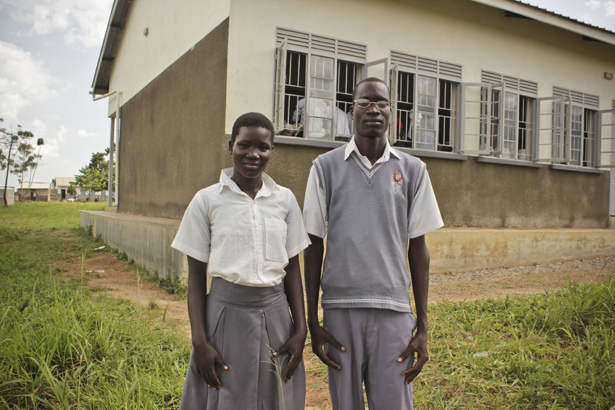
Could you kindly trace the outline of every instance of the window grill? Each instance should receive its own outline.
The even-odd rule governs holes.
[[[429,58],[416,56],[396,51],[391,51],[391,62],[393,66],[396,62],[398,67],[402,71],[417,73],[422,73],[429,74],[456,81],[461,81],[462,75],[462,66],[458,64],[446,62]]]
[[[536,97],[538,93],[538,84],[535,82],[501,74],[485,70],[481,70],[481,82],[488,84],[498,84],[503,83],[508,91],[518,91],[522,94],[532,97]]]
[[[557,96],[561,96],[569,98],[573,103],[585,106],[585,107],[595,109],[599,109],[599,96],[593,95],[571,90],[565,88],[553,86],[553,95]]]

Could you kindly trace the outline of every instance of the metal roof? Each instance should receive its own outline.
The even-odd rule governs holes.
[[[472,0],[472,1],[503,10],[519,17],[524,17],[580,34],[584,39],[601,41],[615,46],[615,32],[536,6],[520,0]],[[101,50],[92,86],[93,93],[100,95],[109,93],[110,72],[120,38],[130,6],[131,0],[114,0],[103,44]],[[554,16],[562,21],[553,21],[547,19],[545,15]],[[566,21],[573,23],[579,27],[569,27],[561,22]],[[537,11],[544,15],[538,15]]]
[[[554,12],[544,8],[542,8],[520,0],[512,0],[512,1],[531,7],[535,8],[544,12],[576,22],[592,28],[604,31],[611,34],[615,34],[615,32],[602,27],[597,26],[565,15]]]
[[[94,94],[105,94],[109,92],[110,72],[114,59],[120,37],[125,24],[126,19],[130,6],[131,0],[114,0],[105,36],[99,57],[92,85],[92,90]]]

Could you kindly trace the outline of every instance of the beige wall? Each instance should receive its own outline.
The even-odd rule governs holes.
[[[226,132],[230,133],[234,119],[246,111],[260,111],[270,116],[273,109],[274,56],[276,26],[298,30],[360,43],[366,44],[370,61],[389,57],[391,50],[447,61],[463,65],[463,82],[478,82],[483,69],[538,82],[540,96],[551,96],[553,85],[600,96],[601,109],[609,109],[615,94],[615,82],[602,79],[604,71],[615,72],[615,46],[582,40],[580,35],[531,20],[504,17],[504,11],[465,0],[444,0],[418,1],[385,0],[377,2],[362,0],[270,0],[266,1],[232,0],[231,5],[231,22],[229,36],[229,61],[228,70]]]
[[[122,31],[111,72],[110,90],[120,89],[120,103],[123,105],[181,56],[189,50],[229,16],[230,0],[183,0],[179,2],[167,0],[132,0],[130,6],[124,30]],[[109,98],[109,116],[116,111],[115,95]],[[142,31],[148,27],[148,35],[144,36]]]
[[[194,46],[191,52],[184,55],[168,68],[122,107],[122,137],[120,141],[119,212],[173,218],[181,218],[187,205],[197,191],[216,182],[219,174],[224,136],[224,118],[228,29],[227,19]]]

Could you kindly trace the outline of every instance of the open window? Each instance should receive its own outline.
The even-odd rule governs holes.
[[[537,126],[538,133],[535,145],[537,156],[535,161],[540,161],[560,163],[565,162],[564,149],[564,125],[565,121],[564,110],[566,103],[565,97],[558,96],[541,98],[536,101],[538,105]]]
[[[599,112],[597,144],[596,145],[597,159],[598,163],[597,166],[603,168],[615,168],[615,107],[611,110],[604,110]]]
[[[492,152],[490,138],[492,126],[492,89],[490,84],[482,83],[463,83],[461,87],[462,89],[461,104],[461,119],[459,128],[460,140],[460,152],[470,154],[488,155]]]
[[[302,138],[348,141],[353,133],[352,121],[348,114],[352,105],[352,91],[359,79],[366,61],[366,46],[359,44],[287,29],[277,28],[276,64],[274,92],[274,122],[277,134]]]
[[[458,136],[459,100],[461,72],[461,65],[410,55],[399,52],[391,52],[392,65],[390,83],[391,93],[392,121],[389,138],[392,145],[424,150],[450,152],[458,152],[460,140]]]

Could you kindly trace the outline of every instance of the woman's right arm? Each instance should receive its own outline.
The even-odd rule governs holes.
[[[229,369],[222,361],[216,350],[212,347],[207,339],[205,328],[206,322],[206,304],[207,282],[207,264],[198,260],[188,256],[189,273],[188,284],[188,310],[191,328],[194,360],[198,371],[208,385],[215,388],[220,388],[221,384],[218,378],[215,367],[216,366],[224,370]]]

